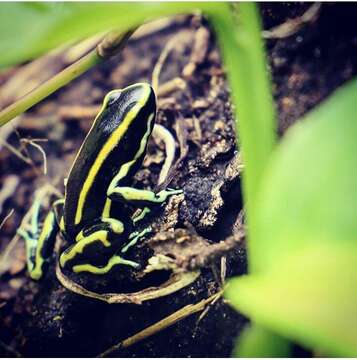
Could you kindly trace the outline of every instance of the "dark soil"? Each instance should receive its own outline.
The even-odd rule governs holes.
[[[211,244],[218,243],[234,232],[242,205],[239,174],[227,175],[227,169],[237,160],[233,118],[225,76],[215,38],[204,19],[188,15],[149,35],[131,40],[120,55],[88,72],[29,111],[7,141],[17,149],[21,138],[45,138],[49,141],[41,144],[47,155],[48,175],[41,175],[43,160],[40,152],[29,145],[28,150],[34,164],[28,165],[4,146],[0,153],[0,183],[3,189],[11,174],[18,184],[3,204],[0,220],[14,208],[14,213],[2,227],[0,247],[3,252],[20,224],[22,218],[32,204],[34,190],[49,182],[63,193],[63,181],[74,157],[89,128],[97,106],[108,91],[142,81],[151,81],[152,72],[165,45],[175,35],[175,45],[161,71],[160,86],[177,77],[184,78],[183,70],[190,61],[195,41],[205,41],[196,37],[198,30],[204,28],[210,31],[207,53],[192,75],[185,77],[186,87],[158,97],[159,107],[157,122],[169,129],[179,143],[180,131],[186,133],[188,154],[177,168],[170,187],[183,189],[185,196],[179,207],[174,224],[175,228],[191,228],[186,222],[192,224],[196,232]],[[219,257],[202,269],[202,275],[192,284],[174,294],[137,305],[133,304],[107,304],[71,293],[60,285],[54,272],[55,258],[51,262],[48,274],[39,283],[29,280],[25,268],[24,244],[20,240],[10,254],[11,261],[2,276],[0,287],[0,353],[3,357],[20,355],[28,357],[96,356],[111,346],[169,315],[186,305],[196,303],[218,291],[222,285],[222,271],[226,270],[225,279],[247,272],[244,243],[229,252],[224,267]],[[354,75],[357,69],[357,30],[355,23],[357,8],[355,4],[328,4],[323,4],[316,19],[288,37],[267,40],[267,48],[273,77],[274,93],[279,115],[279,134],[282,135],[291,124],[325,98],[335,89]],[[115,351],[114,357],[230,357],[234,342],[247,320],[220,298],[200,320],[198,313],[124,350]],[[168,275],[161,272],[140,282],[132,271],[119,269],[107,279],[88,278],[76,279],[95,291],[131,291],[162,282]],[[303,14],[311,4],[297,3],[264,3],[260,5],[265,30]],[[155,188],[164,156],[162,147],[151,140],[147,159],[135,179],[135,186]],[[128,257],[143,264],[153,253],[149,238],[129,253]],[[168,223],[163,207],[151,221]],[[0,85],[4,85],[17,71],[0,74]],[[49,66],[62,68],[67,65],[59,55]],[[309,351],[296,347],[296,356],[308,355]]]

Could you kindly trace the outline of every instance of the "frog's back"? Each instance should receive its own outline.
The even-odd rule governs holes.
[[[64,211],[65,231],[69,236],[74,236],[86,225],[90,225],[102,216],[103,210],[106,200],[107,189],[113,178],[118,172],[122,165],[135,159],[127,175],[122,181],[122,185],[128,185],[141,163],[146,151],[146,141],[153,128],[156,109],[155,96],[151,87],[147,84],[137,84],[119,91],[114,91],[108,94],[104,100],[102,109],[95,120],[76,157],[67,180]]]

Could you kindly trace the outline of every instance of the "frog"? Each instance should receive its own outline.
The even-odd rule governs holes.
[[[133,187],[134,176],[142,165],[146,153],[148,141],[154,126],[156,115],[156,95],[149,83],[137,83],[122,89],[111,90],[105,97],[102,106],[80,148],[64,181],[64,198],[56,200],[45,217],[41,230],[39,224],[39,204],[33,213],[31,231],[19,229],[19,234],[25,239],[27,252],[27,268],[32,279],[39,280],[44,276],[53,252],[55,240],[58,233],[70,244],[59,256],[60,267],[76,273],[88,273],[98,275],[105,275],[118,265],[140,268],[140,264],[126,258],[124,254],[151,230],[150,226],[138,231],[138,226],[152,209],[163,204],[171,196],[181,194],[182,190],[168,188],[157,192]],[[140,208],[139,213],[132,210]]]

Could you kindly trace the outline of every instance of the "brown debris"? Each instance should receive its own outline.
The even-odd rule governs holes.
[[[183,69],[182,74],[184,78],[188,78],[192,77],[197,67],[205,61],[208,52],[209,46],[210,33],[209,33],[208,29],[204,27],[200,27],[195,34],[194,40],[194,44],[189,62]]]
[[[269,30],[266,30],[262,32],[263,37],[267,39],[282,38],[288,37],[293,35],[299,31],[302,27],[309,23],[312,23],[316,21],[318,17],[322,4],[317,2],[310,6],[306,12],[302,16],[292,19],[290,19],[282,24],[275,27]]]
[[[209,266],[214,262],[238,246],[241,246],[245,235],[243,229],[221,241],[218,243],[212,244],[206,239],[198,235],[192,226],[185,224],[189,227],[186,229],[176,229],[172,231],[160,232],[150,239],[149,244],[156,254],[166,255],[172,259],[178,268],[193,271]]]

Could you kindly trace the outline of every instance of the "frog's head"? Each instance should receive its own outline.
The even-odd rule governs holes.
[[[120,162],[133,164],[130,174],[136,171],[134,164],[139,166],[145,154],[148,140],[153,128],[156,114],[156,99],[154,91],[150,85],[146,83],[138,83],[119,90],[113,90],[105,97],[102,110],[99,114],[91,131],[87,138],[85,146],[88,144],[88,148],[97,149],[93,157],[102,159],[105,169],[111,174],[111,170],[120,167]]]
[[[140,138],[145,135],[149,127],[151,132],[154,122],[156,111],[156,99],[154,91],[150,85],[146,83],[138,83],[119,90],[114,90],[108,93],[104,100],[102,109],[99,115],[102,131],[105,133],[111,133],[120,126],[124,128],[125,134],[131,133],[132,141],[136,137]],[[133,128],[138,136],[133,136]]]

